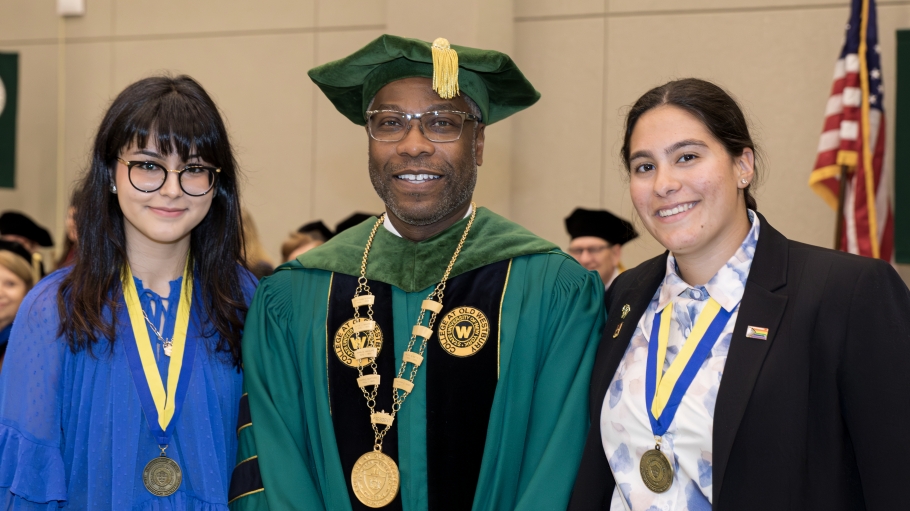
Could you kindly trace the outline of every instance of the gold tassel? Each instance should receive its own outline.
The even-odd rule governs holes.
[[[432,88],[443,99],[450,99],[459,94],[458,77],[458,56],[456,51],[450,48],[449,40],[443,38],[437,38],[432,45],[433,70],[433,79]]]
[[[32,267],[33,285],[36,285],[41,278],[41,274],[40,267],[41,269],[42,255],[36,252],[32,254]]]

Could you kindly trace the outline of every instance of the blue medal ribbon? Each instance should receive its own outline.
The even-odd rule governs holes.
[[[732,314],[721,307],[714,299],[710,298],[676,358],[664,374],[662,370],[669,338],[670,322],[673,306],[672,302],[654,316],[648,348],[645,393],[647,408],[653,434],[658,437],[667,431],[688,388],[694,379],[699,369],[723,331]]]

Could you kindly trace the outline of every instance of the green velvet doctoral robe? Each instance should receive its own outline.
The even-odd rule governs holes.
[[[603,284],[596,273],[587,271],[551,243],[481,207],[448,282],[444,302],[413,387],[383,445],[383,452],[395,459],[401,471],[400,493],[387,509],[550,510],[566,509],[588,429],[587,394],[594,355],[604,321]],[[344,364],[334,348],[342,320],[353,317],[352,296],[374,217],[280,268],[261,282],[247,317],[243,341],[244,387],[238,430],[238,461],[230,488],[231,510],[364,510],[364,506],[351,496],[351,458],[372,450],[373,437],[367,405],[356,382],[357,369]],[[469,220],[464,219],[430,239],[416,243],[378,228],[366,272],[376,301],[375,315],[384,339],[377,362],[382,380],[376,410],[391,411],[391,387],[423,301],[440,279]],[[480,317],[486,340],[475,353],[452,356],[440,342],[439,330],[447,319],[467,310]],[[468,322],[450,332],[471,332]]]

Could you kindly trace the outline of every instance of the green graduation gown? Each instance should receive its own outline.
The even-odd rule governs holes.
[[[588,424],[586,400],[594,354],[604,321],[603,286],[596,273],[587,271],[551,243],[481,207],[446,287],[446,294],[414,386],[382,447],[399,465],[401,492],[386,509],[565,510],[580,460]],[[353,318],[352,296],[374,217],[285,265],[260,284],[246,320],[243,348],[245,394],[241,401],[238,459],[230,489],[232,511],[339,510],[365,509],[350,490],[351,466],[358,456],[372,450],[373,437],[367,405],[356,382],[357,370],[343,363],[343,320]],[[366,271],[376,302],[374,313],[384,340],[377,362],[382,380],[376,410],[391,411],[391,386],[424,299],[438,283],[467,224],[466,218],[428,240],[415,243],[378,228]],[[457,335],[475,350],[451,355]],[[448,352],[439,339],[448,339]]]

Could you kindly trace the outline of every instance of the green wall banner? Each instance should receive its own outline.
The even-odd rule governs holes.
[[[16,137],[17,96],[18,92],[18,54],[0,53],[0,188],[15,188],[15,159]]]
[[[895,181],[894,205],[895,223],[894,239],[895,247],[895,259],[897,263],[910,264],[910,30],[897,30],[897,77],[895,147],[894,163]]]

